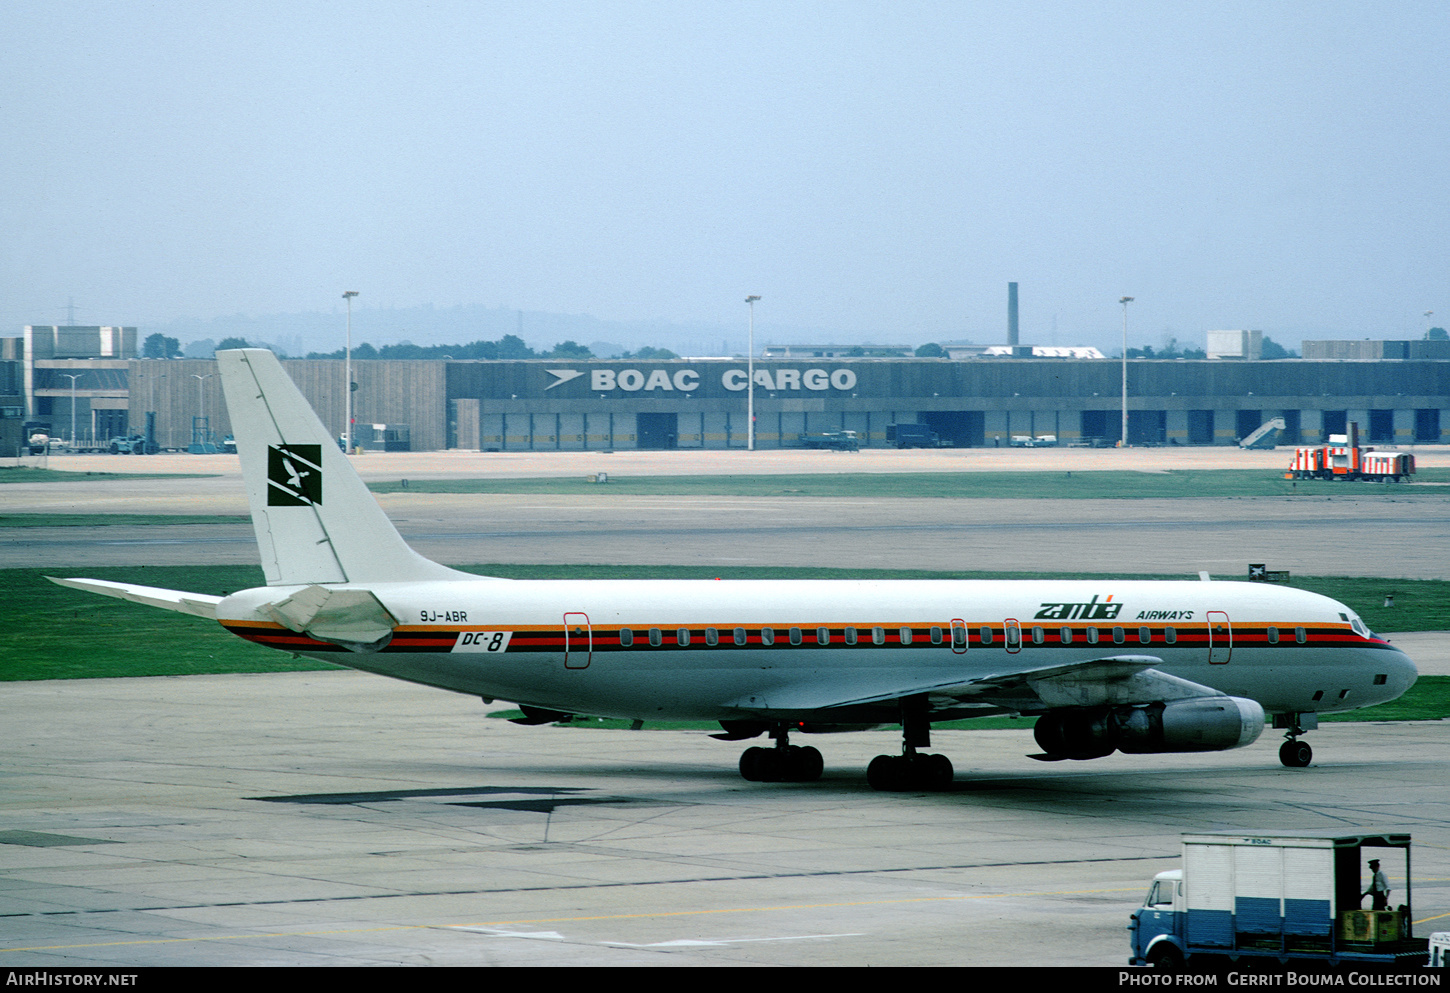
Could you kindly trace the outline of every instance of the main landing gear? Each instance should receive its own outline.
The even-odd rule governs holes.
[[[1275,720],[1275,727],[1287,727],[1284,741],[1279,750],[1280,761],[1284,766],[1292,768],[1304,768],[1310,764],[1313,754],[1312,749],[1307,742],[1298,739],[1307,730],[1301,714],[1289,714]],[[1310,725],[1317,726],[1317,720]]]
[[[868,764],[867,775],[868,784],[874,789],[880,791],[942,791],[950,788],[955,773],[952,764],[946,756],[939,754],[919,754],[911,749],[898,756],[880,754]]]
[[[767,782],[813,782],[821,776],[823,769],[823,757],[816,748],[809,746],[793,746],[788,743],[788,731],[786,725],[777,725],[770,733],[776,744],[773,748],[751,747],[742,754],[739,765],[742,777],[748,781]]]
[[[927,717],[927,701],[925,696],[916,696],[901,700],[901,711],[903,734],[903,750],[900,756],[880,755],[873,759],[867,769],[868,784],[877,791],[941,791],[949,789],[953,780],[954,770],[951,761],[945,755],[917,753],[917,747],[930,747],[930,723]]]

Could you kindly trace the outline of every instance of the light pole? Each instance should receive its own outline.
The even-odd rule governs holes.
[[[73,452],[76,446],[76,380],[84,374],[62,374],[71,380],[71,395],[70,399],[71,415],[71,437],[70,439]]]
[[[1128,418],[1127,395],[1127,320],[1128,304],[1133,302],[1134,298],[1129,296],[1122,296],[1119,301],[1123,308],[1122,380],[1122,411],[1120,444],[1123,448],[1128,446]]]
[[[157,380],[166,378],[165,374],[158,376],[153,373],[148,373],[148,377],[150,381],[150,413],[153,420],[159,419],[157,408]]]
[[[198,416],[193,422],[193,437],[192,442],[194,446],[204,445],[207,439],[203,437],[201,428],[202,420],[205,416],[204,393],[204,383],[205,379],[211,378],[213,374],[200,375],[195,373],[190,375],[198,380]],[[210,435],[209,422],[207,422],[206,434]],[[200,453],[199,447],[196,452]]]
[[[748,428],[748,450],[753,452],[755,445],[754,390],[753,361],[754,348],[753,341],[753,304],[762,298],[758,295],[749,295],[746,299],[749,309],[748,368],[748,402],[747,406]]]
[[[352,384],[350,366],[351,336],[351,300],[358,295],[358,291],[345,291],[342,295],[347,304],[347,332],[345,356],[345,425],[346,453],[350,455],[352,451],[352,406],[351,402]]]

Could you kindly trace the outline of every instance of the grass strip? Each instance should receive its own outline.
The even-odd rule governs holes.
[[[247,524],[252,519],[245,515],[206,515],[108,514],[21,513],[17,514],[0,514],[0,528],[83,527],[122,526],[135,527],[175,525]]]
[[[452,479],[375,482],[369,488],[378,493],[515,494],[592,496],[687,496],[1062,499],[1138,499],[1272,497],[1378,497],[1398,499],[1450,499],[1450,486],[1425,484],[1450,483],[1450,469],[1426,469],[1411,484],[1285,480],[1279,471],[1247,470],[1173,470],[1162,472],[1110,471],[975,471],[923,473],[837,473],[740,476],[718,475],[628,477],[612,474],[604,485],[585,477]]]
[[[28,466],[0,466],[0,484],[13,483],[94,482],[135,479],[211,478],[217,473],[118,473],[87,471],[72,471],[45,469]]]

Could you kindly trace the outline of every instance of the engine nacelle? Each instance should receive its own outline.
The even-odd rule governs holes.
[[[1259,703],[1245,698],[1214,696],[1145,704],[1051,711],[1039,718],[1033,733],[1038,743],[1050,756],[1077,759],[1101,758],[1117,750],[1131,754],[1227,750],[1248,745],[1257,739],[1265,727],[1265,714]]]

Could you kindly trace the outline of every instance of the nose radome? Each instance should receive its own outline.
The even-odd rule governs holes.
[[[1418,670],[1412,659],[1401,650],[1396,649],[1376,667],[1376,672],[1381,671],[1380,666],[1386,666],[1386,686],[1391,692],[1384,697],[1386,701],[1397,698],[1409,689],[1418,679]]]

